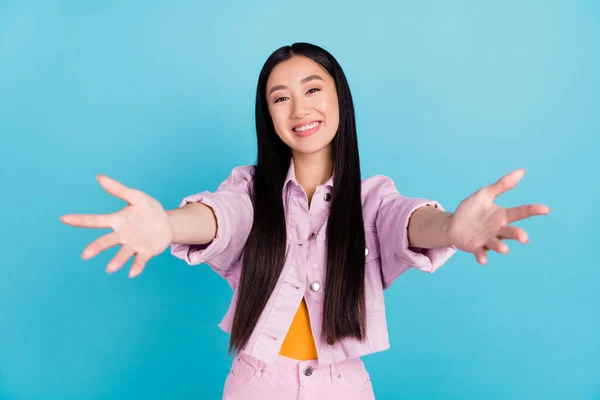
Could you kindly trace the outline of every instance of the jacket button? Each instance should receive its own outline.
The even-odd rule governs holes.
[[[315,238],[315,234],[313,233],[310,234],[308,239],[311,240],[313,240]]]
[[[310,366],[309,366],[305,368],[304,372],[305,376],[309,376],[312,375],[313,371],[313,368]]]
[[[365,251],[365,256],[368,256],[369,252],[369,250],[366,246]]]
[[[330,193],[326,193],[324,196],[324,200],[328,202],[331,200],[331,195]]]
[[[317,292],[320,290],[320,284],[317,282],[313,282],[310,287],[312,291]]]

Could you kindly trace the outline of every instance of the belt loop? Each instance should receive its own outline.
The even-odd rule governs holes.
[[[269,377],[268,376],[269,371],[265,363],[261,361],[259,364],[258,368],[262,379],[265,380]]]
[[[330,372],[331,382],[334,383],[338,380],[339,374],[337,370],[336,365],[335,363],[331,364],[330,363],[329,369],[330,367]]]

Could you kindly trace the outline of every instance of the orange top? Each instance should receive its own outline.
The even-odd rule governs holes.
[[[303,296],[302,301],[297,311],[281,347],[279,354],[286,357],[303,361],[311,359],[317,359],[317,352],[315,342],[312,334],[306,301]]]

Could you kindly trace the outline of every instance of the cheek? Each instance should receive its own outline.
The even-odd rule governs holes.
[[[327,119],[327,122],[330,128],[335,132],[337,129],[339,122],[339,108],[337,100],[337,97],[333,96],[332,97],[328,97],[323,100],[322,105],[322,109]]]
[[[270,111],[270,115],[276,132],[281,137],[281,133],[285,131],[286,122],[286,118],[282,115],[281,109],[272,110],[274,109],[272,109],[268,111]]]
[[[327,112],[328,115],[334,116],[334,114],[338,113],[338,109],[339,109],[338,105],[337,98],[334,94],[330,94],[327,96],[323,96],[320,100],[320,107]]]

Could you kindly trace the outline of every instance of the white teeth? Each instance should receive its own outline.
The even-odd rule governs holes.
[[[314,122],[314,123],[307,125],[302,126],[298,128],[295,128],[294,131],[299,132],[305,131],[313,128],[317,126],[321,122]]]

